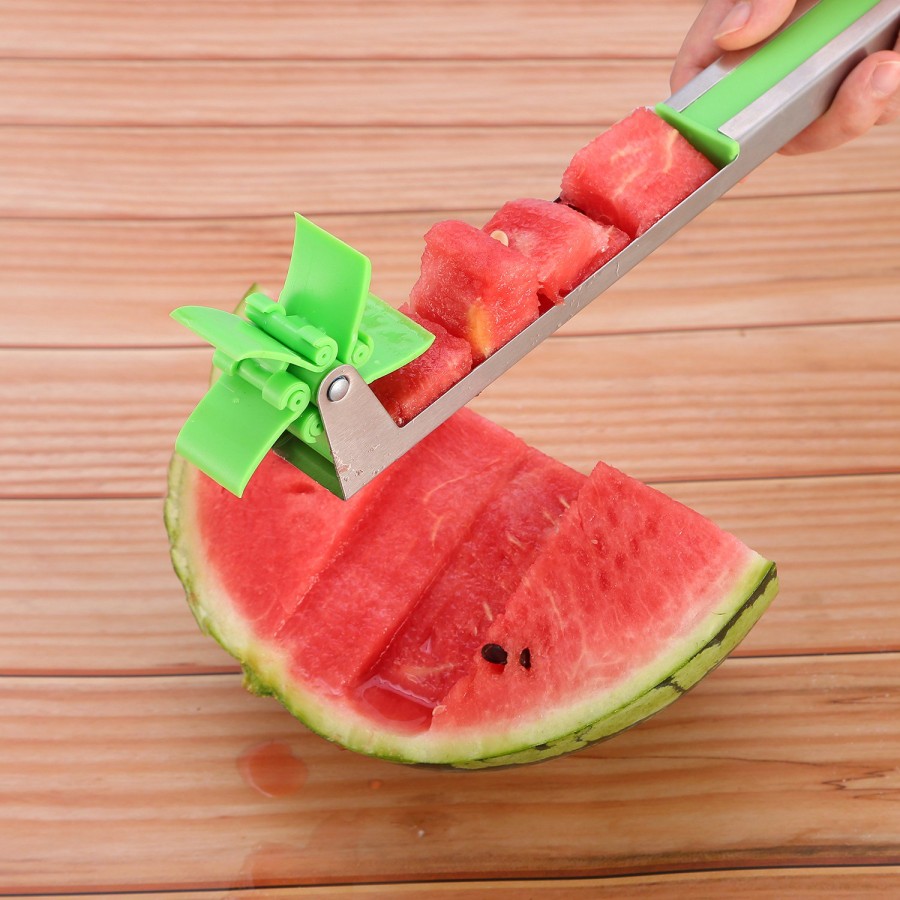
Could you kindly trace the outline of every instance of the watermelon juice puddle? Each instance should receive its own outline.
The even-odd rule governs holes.
[[[307,768],[304,762],[294,755],[289,745],[282,741],[271,741],[249,747],[238,757],[237,768],[245,782],[259,793],[270,798],[282,798],[298,792],[306,782]]]

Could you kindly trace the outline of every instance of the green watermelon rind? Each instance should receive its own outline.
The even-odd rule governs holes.
[[[586,726],[549,742],[534,745],[524,745],[517,750],[461,764],[460,767],[472,769],[539,762],[551,756],[566,754],[612,737],[636,725],[657,713],[684,694],[721,664],[746,636],[777,594],[778,582],[775,564],[765,561],[767,565],[763,571],[762,578],[743,603],[720,630],[698,651],[685,659],[682,664],[633,699],[603,715]],[[721,618],[721,613],[717,612],[712,615]]]
[[[273,697],[312,731],[351,750],[399,763],[473,769],[533,763],[580,749],[618,734],[660,711],[718,666],[736,647],[760,617],[777,592],[777,574],[774,564],[749,550],[745,572],[725,591],[719,605],[684,638],[611,692],[542,716],[540,721],[503,734],[485,734],[487,727],[437,735],[433,730],[414,737],[375,727],[340,696],[333,701],[298,684],[290,675],[291,661],[280,649],[257,638],[207,566],[192,567],[192,558],[202,552],[191,543],[195,533],[192,508],[183,501],[190,488],[186,480],[195,470],[175,455],[169,469],[169,488],[165,509],[165,522],[169,534],[173,566],[186,591],[188,603],[202,631],[218,642],[243,667],[245,687],[254,693]]]

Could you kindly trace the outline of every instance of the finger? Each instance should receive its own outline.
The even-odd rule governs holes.
[[[715,32],[714,37],[719,47],[724,50],[735,50],[747,48],[768,37],[786,22],[794,8],[796,0],[742,0],[736,3]]]
[[[670,79],[672,90],[676,91],[721,56],[723,50],[741,49],[752,45],[767,37],[788,19],[796,0],[709,0],[689,31],[677,57]]]
[[[888,51],[873,54],[857,66],[844,81],[828,111],[785,146],[781,152],[792,155],[831,149],[862,135],[876,124],[884,124],[897,118],[900,113],[900,53]]]
[[[687,34],[678,54],[669,80],[674,93],[718,58],[721,54],[721,48],[715,43],[714,38],[722,22],[735,5],[735,0],[710,0],[705,5]]]

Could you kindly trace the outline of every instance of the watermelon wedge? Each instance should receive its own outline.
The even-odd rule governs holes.
[[[533,261],[537,267],[541,296],[552,304],[558,303],[573,289],[624,248],[630,241],[629,236],[614,226],[600,224],[564,204],[537,199],[521,199],[506,203],[487,223],[483,230]]]
[[[715,174],[717,168],[674,128],[648,109],[640,107],[629,116],[615,124],[576,153],[563,176],[561,199],[595,220],[613,224],[634,238],[640,235]]]
[[[173,561],[199,624],[241,662],[249,689],[274,696],[313,730],[358,752],[406,763],[478,768],[546,759],[610,736],[647,717],[678,697],[726,657],[761,614],[776,592],[775,566],[690,509],[600,463],[588,478],[545,457],[507,432],[464,408],[348,502],[341,502],[284,460],[268,456],[239,500],[179,458],[172,458],[166,512]]]

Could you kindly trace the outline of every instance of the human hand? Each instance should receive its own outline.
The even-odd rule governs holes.
[[[894,50],[876,52],[865,59],[846,78],[827,112],[782,148],[782,153],[797,154],[829,149],[862,135],[874,125],[886,124],[900,117],[900,38]],[[688,34],[677,57],[671,77],[672,90],[676,91],[720,56],[722,52],[747,48],[769,36],[786,21],[796,4],[796,0],[708,0]]]

